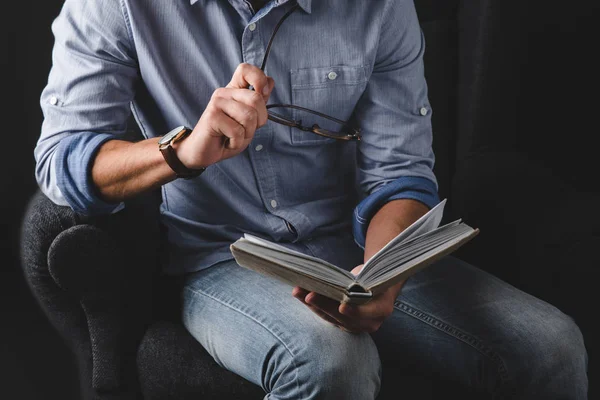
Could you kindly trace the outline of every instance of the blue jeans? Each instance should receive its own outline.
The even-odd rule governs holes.
[[[350,334],[321,319],[291,295],[292,287],[238,266],[232,260],[188,276],[184,288],[183,320],[186,327],[221,366],[262,387],[267,394],[264,399],[375,399],[381,383],[381,365],[397,365],[413,372],[437,376],[506,398],[533,399],[587,399],[587,356],[580,331],[572,319],[553,307],[454,257],[447,257],[410,278],[396,301],[394,312],[375,334]]]

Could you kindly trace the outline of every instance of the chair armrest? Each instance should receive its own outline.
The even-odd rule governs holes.
[[[152,316],[152,293],[153,281],[157,268],[159,235],[158,204],[151,195],[136,200],[126,205],[126,209],[113,215],[90,218],[76,214],[69,208],[55,205],[39,191],[31,199],[22,223],[21,240],[21,255],[25,276],[33,293],[49,319],[68,343],[78,359],[82,389],[86,398],[134,398],[138,389],[135,366],[137,347]]]

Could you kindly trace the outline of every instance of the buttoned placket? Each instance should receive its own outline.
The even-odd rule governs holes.
[[[269,148],[275,133],[271,126],[267,124],[256,131],[252,142],[248,149],[249,158],[255,174],[262,201],[268,212],[281,218],[281,225],[271,228],[290,239],[295,239],[297,232],[294,226],[286,219],[282,210],[280,197],[277,190],[276,171],[272,164]],[[262,9],[252,17],[244,30],[242,37],[242,54],[244,62],[257,66],[261,65],[266,49],[266,45],[263,41],[263,36],[270,37],[270,32],[275,26],[266,26],[264,18],[275,5],[271,4]]]

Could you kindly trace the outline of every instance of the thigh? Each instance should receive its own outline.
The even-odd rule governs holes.
[[[396,301],[394,313],[373,336],[384,365],[391,364],[398,368],[441,377],[487,391],[501,390],[511,392],[535,379],[536,365],[553,365],[560,352],[569,353],[569,345],[575,353],[580,349],[580,335],[573,321],[554,307],[510,285],[483,271],[453,257],[446,257],[410,278]]]
[[[325,388],[334,388],[340,377],[353,375],[360,365],[366,367],[363,376],[369,379],[372,387],[378,386],[380,363],[375,345],[369,334],[353,335],[343,331],[315,315],[303,304],[292,296],[292,287],[274,279],[243,268],[232,261],[223,263],[189,276],[184,286],[183,301],[183,319],[185,326],[222,367],[232,371],[260,386],[274,398],[313,398],[302,392],[316,390],[309,381],[318,379]],[[374,369],[376,377],[370,374]]]

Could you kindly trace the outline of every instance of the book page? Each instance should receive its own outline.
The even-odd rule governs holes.
[[[471,231],[474,229],[463,223],[458,224],[455,222],[436,229],[434,231],[426,233],[417,238],[411,240],[400,244],[395,248],[393,248],[382,257],[374,261],[373,268],[366,274],[362,276],[360,280],[363,285],[368,286],[372,284],[372,281],[392,270],[402,270],[405,266],[403,265],[412,258],[437,247],[461,235],[466,231]]]
[[[353,280],[355,279],[355,276],[349,272],[326,261],[321,259],[304,254],[294,250],[292,250],[280,245],[258,237],[248,234],[244,234],[244,238],[250,242],[259,246],[284,253],[296,258],[307,260],[327,268],[330,270],[336,271],[336,273],[340,273]]]
[[[338,301],[343,301],[348,296],[344,285],[333,285],[305,274],[304,272],[293,269],[284,263],[280,263],[276,260],[269,262],[253,253],[248,253],[241,249],[233,247],[232,252],[239,266],[270,276],[292,286],[300,286],[310,291],[314,291],[320,294]]]
[[[375,295],[401,280],[405,279],[434,262],[451,253],[469,241],[479,233],[479,229],[474,229],[464,224],[462,233],[454,236],[440,245],[416,257],[401,265],[401,268],[393,269],[378,277],[367,286],[367,289],[371,291]]]
[[[444,207],[446,203],[447,199],[444,199],[394,238],[367,261],[357,278],[360,279],[369,270],[373,260],[377,260],[378,256],[385,252],[390,248],[395,246],[400,243],[410,240],[435,229],[439,226],[443,217]]]

